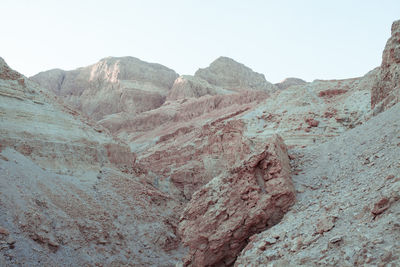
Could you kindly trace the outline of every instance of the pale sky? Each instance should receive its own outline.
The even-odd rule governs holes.
[[[390,28],[393,21],[400,18],[400,0],[366,0],[362,1],[340,0],[331,1],[319,0],[278,1],[258,0],[237,1],[233,0],[158,0],[116,0],[102,1],[66,0],[62,1],[48,0],[0,0],[0,54],[12,68],[28,76],[53,68],[69,70],[92,64],[107,56],[135,56],[145,61],[160,63],[182,74],[193,74],[199,67],[204,68],[219,56],[228,56],[265,75],[266,79],[275,83],[287,77],[297,77],[310,81],[317,79],[335,79],[361,76],[381,63],[381,57],[386,41],[390,36]]]

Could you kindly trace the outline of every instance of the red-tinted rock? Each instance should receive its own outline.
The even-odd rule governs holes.
[[[5,236],[9,235],[9,231],[6,229],[0,226],[0,235],[7,235]]]
[[[186,199],[190,199],[193,193],[217,175],[244,160],[252,153],[250,140],[244,136],[244,122],[234,118],[248,109],[244,108],[232,113],[225,114],[210,122],[200,126],[181,127],[170,134],[162,135],[159,140],[156,146],[143,155],[139,160],[140,164],[148,167],[161,181],[169,179],[171,183],[178,191],[177,193]]]
[[[306,121],[305,122],[311,127],[318,127],[319,123],[320,122],[312,118],[308,118],[304,120]]]
[[[11,69],[1,57],[0,58],[0,79],[7,80],[14,80],[23,79],[22,75],[15,71]]]
[[[376,216],[382,213],[390,207],[390,202],[388,198],[384,197],[381,199],[376,203],[374,205],[371,211],[372,214]]]
[[[133,167],[136,160],[136,155],[132,152],[131,151],[128,146],[118,145],[120,144],[115,144],[109,143],[111,144],[106,144],[105,147],[107,151],[107,155],[109,162],[119,167]]]
[[[346,93],[347,91],[348,90],[338,89],[334,89],[332,90],[328,90],[320,91],[318,95],[320,96],[318,97],[328,97],[328,98],[342,94]]]
[[[216,177],[194,194],[183,213],[179,226],[179,230],[183,243],[191,249],[185,261],[185,265],[204,266],[228,265],[232,264],[238,254],[245,246],[250,236],[278,223],[295,199],[294,189],[291,181],[289,160],[283,140],[278,136],[272,136],[266,143],[265,147],[259,149],[259,153],[254,153],[241,163],[227,172]]]

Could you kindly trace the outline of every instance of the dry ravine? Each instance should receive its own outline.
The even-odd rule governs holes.
[[[89,66],[70,71],[54,69],[27,78],[11,68],[0,57],[0,266],[293,266],[400,266],[400,21],[395,21],[382,56],[382,64],[361,77],[341,80],[316,80],[310,83],[298,78],[290,78],[273,85],[261,74],[230,58],[220,57],[193,75],[180,75],[163,65],[145,62],[133,57],[109,57]]]

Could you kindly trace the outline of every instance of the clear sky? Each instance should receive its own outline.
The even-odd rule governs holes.
[[[181,74],[193,74],[200,67],[204,68],[219,56],[228,56],[265,75],[267,80],[277,83],[287,77],[298,77],[306,80],[342,78],[361,76],[380,64],[383,48],[390,35],[391,22],[400,18],[400,0],[334,0],[304,0],[292,1],[244,0],[240,1],[230,0],[129,0],[87,0],[0,0],[0,54],[12,68],[28,76],[53,68],[72,69],[92,64],[107,56],[134,56],[146,61],[159,63],[171,68]]]

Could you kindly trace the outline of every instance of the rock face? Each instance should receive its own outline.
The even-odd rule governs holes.
[[[244,90],[261,90],[270,92],[276,90],[276,87],[267,81],[266,80],[263,74],[258,73],[254,72],[249,68],[242,64],[237,62],[232,59],[225,57],[220,57],[212,62],[209,67],[196,71],[195,76],[203,79],[213,85],[219,86],[229,90],[239,91]]]
[[[283,90],[291,86],[296,85],[303,85],[307,83],[307,82],[301,79],[297,78],[286,78],[286,79],[279,83],[275,84],[279,89]]]
[[[106,115],[127,111],[134,113],[139,113],[159,107],[163,104],[168,93],[178,75],[174,71],[159,64],[145,62],[133,57],[123,57],[119,58],[109,57],[101,60],[96,64],[86,67],[77,69],[72,71],[52,70],[40,73],[30,78],[32,80],[37,82],[42,86],[53,91],[54,93],[63,98],[65,102],[81,110],[87,115],[97,120],[101,119]]]
[[[375,108],[375,113],[378,113],[399,102],[400,102],[400,20],[396,20],[398,21],[393,22],[391,30],[391,36],[387,42],[382,56],[382,62],[378,77],[376,81],[373,86],[371,96],[371,104],[372,108]]]
[[[262,231],[278,222],[283,216],[295,199],[294,190],[291,180],[289,161],[285,145],[280,137],[275,136],[267,141],[267,145],[261,153],[252,155],[237,167],[232,169],[228,172],[216,177],[194,194],[184,211],[179,226],[179,230],[183,243],[190,248],[190,254],[186,260],[185,265],[200,266],[215,266],[232,265],[237,255],[247,243],[247,239],[253,234]]]

